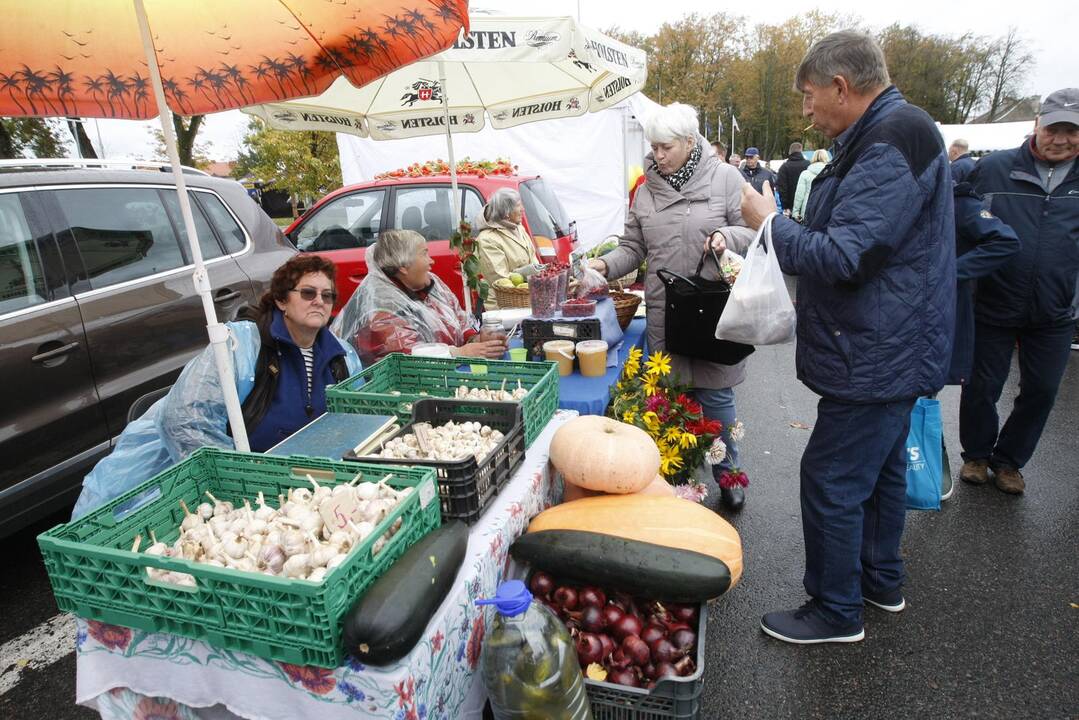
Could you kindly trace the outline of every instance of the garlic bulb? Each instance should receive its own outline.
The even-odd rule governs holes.
[[[197,514],[205,521],[213,517],[213,506],[207,502],[201,502],[197,508]]]
[[[313,582],[318,582],[322,581],[327,573],[327,568],[323,567],[315,567],[311,572],[306,579]]]
[[[304,578],[309,573],[310,567],[309,556],[306,554],[296,554],[288,558],[283,565],[283,572],[287,577],[298,578]]]

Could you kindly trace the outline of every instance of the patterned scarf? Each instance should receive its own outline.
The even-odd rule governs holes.
[[[693,147],[685,164],[677,171],[669,175],[664,175],[658,171],[658,167],[653,159],[652,168],[676,190],[680,191],[693,174],[702,156],[701,144],[697,141]]]

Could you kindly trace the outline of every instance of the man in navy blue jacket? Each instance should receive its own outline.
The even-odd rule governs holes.
[[[765,614],[760,625],[767,634],[790,643],[851,642],[863,639],[863,602],[893,613],[904,609],[904,571],[899,549],[905,519],[906,447],[911,411],[917,397],[936,392],[944,385],[952,347],[955,306],[955,232],[951,175],[943,142],[930,116],[907,102],[890,81],[882,50],[871,37],[845,30],[828,36],[812,46],[797,71],[795,87],[803,93],[803,112],[819,130],[834,140],[833,159],[814,180],[803,226],[781,215],[771,218],[773,246],[783,271],[798,276],[797,373],[806,386],[821,395],[817,419],[801,462],[801,505],[806,557],[804,587],[812,599],[799,609]],[[757,228],[774,208],[769,188],[763,196],[743,187],[742,213],[747,226]]]
[[[991,469],[996,486],[1008,494],[1022,494],[1026,484],[1021,471],[1035,451],[1066,368],[1079,307],[1077,280],[1079,276],[1079,113],[1079,87],[1052,92],[1042,104],[1032,137],[1017,149],[994,153],[979,161],[968,179],[988,203],[992,213],[1012,227],[1020,237],[1021,249],[1018,256],[991,275],[978,281],[975,303],[975,348],[973,373],[961,396],[960,437],[965,462],[959,477],[970,484],[986,484]],[[1013,350],[1019,344],[1020,391],[1010,415],[1000,428],[996,407],[1010,370]]]

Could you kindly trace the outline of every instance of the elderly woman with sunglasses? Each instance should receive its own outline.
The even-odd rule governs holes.
[[[315,255],[295,255],[273,273],[269,288],[256,306],[241,309],[241,319],[227,324],[235,379],[251,451],[262,452],[277,444],[326,411],[325,388],[360,370],[358,355],[327,329],[335,299],[335,264]],[[75,518],[134,487],[204,446],[230,449],[234,446],[212,348],[207,348],[188,363],[169,392],[125,428],[111,454],[102,459],[84,479],[83,489],[74,511]]]
[[[501,359],[507,348],[504,337],[491,339],[480,336],[474,320],[465,312],[449,287],[430,271],[433,263],[428,253],[427,242],[419,233],[409,230],[391,230],[381,234],[377,243],[366,250],[368,274],[338,316],[332,327],[335,334],[353,344],[366,365],[394,352],[410,353],[417,343],[441,343],[447,345],[452,355]]]

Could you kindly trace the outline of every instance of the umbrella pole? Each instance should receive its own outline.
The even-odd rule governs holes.
[[[442,90],[442,102],[447,144],[448,160],[450,171],[453,213],[456,218],[461,211],[460,193],[458,185],[458,178],[453,146],[446,86],[444,62],[439,59],[438,64],[440,86]],[[467,275],[462,265],[462,271],[464,309],[470,316],[472,312],[471,301],[471,290],[468,284]]]
[[[143,0],[133,0],[143,46],[145,52],[160,122],[177,189],[179,202],[195,268],[193,275],[194,286],[201,299],[207,322],[207,327],[233,438],[237,450],[246,451],[250,449],[235,382],[231,358],[227,343],[229,338],[228,328],[218,321],[211,295],[211,287],[201,252],[191,209],[189,196],[178,154],[176,140],[171,120],[172,114],[166,103],[159,70],[146,14]]]

